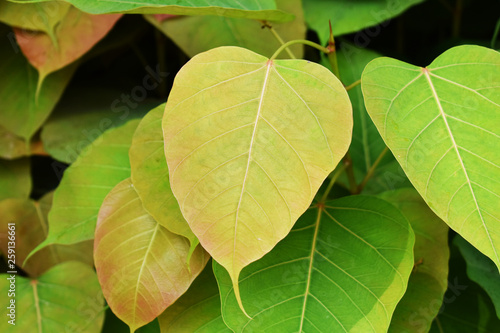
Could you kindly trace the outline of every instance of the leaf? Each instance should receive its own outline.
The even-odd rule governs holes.
[[[160,20],[149,14],[146,19],[172,40],[190,57],[219,46],[240,46],[270,57],[281,45],[269,29],[263,28],[263,22],[241,18],[235,18],[220,16],[189,16]],[[294,14],[295,20],[282,24],[270,23],[275,31],[285,41],[301,39],[305,39],[306,28],[303,17],[301,0],[276,0],[278,9]],[[290,47],[296,58],[303,58],[303,47],[300,43]],[[284,58],[289,58],[288,53],[284,52],[280,55]]]
[[[123,100],[120,99],[122,93],[118,90],[106,89],[102,87],[97,91],[94,83],[92,89],[80,87],[68,90],[49,119],[42,128],[41,137],[45,149],[53,158],[66,163],[73,163],[84,149],[107,130],[119,126],[132,119],[139,118],[158,103],[157,101],[145,100],[135,104],[134,108],[120,105]]]
[[[49,35],[52,41],[56,41],[55,32],[55,28],[62,20],[71,6],[68,3],[56,1],[50,1],[39,3],[30,3],[22,4],[10,2],[11,1],[2,0],[0,3],[0,21],[8,25],[28,30],[37,31],[41,31]]]
[[[500,114],[500,53],[483,47],[469,45],[452,48],[441,55],[426,68],[421,68],[388,58],[378,58],[366,66],[362,79],[362,87],[367,109],[384,140],[394,154],[410,180],[433,211],[451,227],[482,252],[489,257],[500,267],[498,252],[500,248],[500,212],[498,208],[500,193],[500,134],[499,130]]]
[[[324,67],[304,60],[270,60],[245,49],[234,47],[221,47],[195,56],[178,72],[166,106],[163,122],[166,158],[170,172],[170,185],[184,216],[200,242],[213,258],[228,270],[237,292],[238,278],[241,269],[270,251],[276,243],[286,236],[299,216],[307,209],[322,182],[345,154],[350,142],[352,123],[351,107],[347,94],[338,79]]]
[[[160,2],[156,0],[147,0],[140,2],[132,0],[110,0],[103,2],[99,2],[84,0],[65,0],[81,10],[88,13],[94,14],[117,13],[161,14],[184,15],[212,15],[263,20],[268,20],[280,22],[293,20],[293,15],[276,9],[275,1],[271,0],[256,0],[240,2],[241,1],[213,0],[205,0],[201,3],[195,4],[191,1],[163,0]],[[19,2],[27,2],[32,0],[19,0]],[[39,2],[45,0],[34,0],[34,2]]]
[[[224,332],[228,333],[232,332],[224,323],[221,313],[221,306],[219,292],[216,280],[214,276],[211,264],[208,264],[196,279],[186,293],[179,298],[174,304],[166,309],[158,318],[160,325],[161,333],[182,333],[187,332],[196,333],[207,332],[205,333]]]
[[[200,246],[193,252],[189,268],[186,263],[190,248],[189,243],[184,237],[173,234],[159,224],[145,211],[130,179],[126,179],[117,185],[106,197],[100,210],[95,236],[94,251],[95,265],[103,293],[110,307],[119,318],[130,326],[131,332],[153,320],[187,290],[193,280],[203,269],[209,258]]]
[[[168,177],[168,170],[163,149],[164,147],[162,128],[161,124],[165,106],[165,102],[151,111],[143,118],[134,134],[129,152],[129,158],[131,166],[131,178],[137,193],[141,199],[145,210],[161,225],[171,232],[185,237],[190,241],[192,251],[200,243],[189,227],[180,210],[179,205],[172,192]]]
[[[15,305],[16,309],[15,332],[29,333],[52,332],[65,332],[100,333],[104,318],[104,302],[95,273],[92,268],[82,263],[74,262],[65,262],[54,267],[37,279],[31,279],[19,276],[15,276]],[[2,274],[0,281],[0,290],[3,295],[0,299],[1,309],[6,309],[10,304],[11,297],[7,297],[10,285],[9,275]],[[12,325],[8,323],[9,317],[0,321],[0,332],[12,332]]]
[[[496,309],[496,314],[500,319],[500,275],[493,262],[467,242],[461,236],[456,236],[453,243],[458,247],[467,264],[467,274],[470,279],[480,285],[487,293],[491,299]]]
[[[378,197],[387,201],[399,208],[409,221],[415,235],[414,258],[415,262],[413,271],[408,282],[408,289],[396,308],[388,332],[428,332],[431,326],[433,318],[438,314],[439,306],[442,302],[444,294],[447,288],[449,252],[448,243],[448,226],[432,212],[414,189],[405,188],[380,194]],[[421,316],[418,311],[424,308],[428,308],[425,316]]]
[[[303,0],[305,17],[308,26],[317,33],[320,40],[323,45],[328,42],[329,34],[329,19],[332,23],[333,33],[334,37],[354,32],[382,23],[382,27],[386,26],[389,22],[383,22],[399,15],[413,5],[423,2],[423,0],[373,1],[361,1],[339,0],[334,1],[316,0]],[[358,37],[354,40],[360,44],[374,37],[380,33],[381,27],[377,27],[368,30],[367,34],[361,33],[362,37]]]
[[[38,95],[38,99],[35,98],[38,78],[37,72],[28,62],[19,51],[19,47],[15,43],[14,33],[5,30],[0,27],[0,32],[5,36],[0,43],[1,52],[0,53],[0,99],[2,103],[0,107],[0,125],[13,135],[23,138],[27,143],[49,115],[61,96],[73,73],[76,67],[72,66],[48,76]],[[23,153],[23,155],[27,154],[27,148]],[[14,153],[13,158],[20,155]],[[9,38],[12,43],[9,43]]]
[[[406,219],[399,210],[385,201],[374,197],[360,196],[351,196],[327,202],[324,208],[315,207],[308,210],[299,220],[288,236],[267,255],[243,270],[241,281],[241,296],[252,319],[245,318],[238,308],[229,276],[220,265],[215,265],[214,270],[221,293],[223,319],[234,332],[272,332],[278,330],[282,332],[385,332],[389,325],[394,308],[404,293],[413,264],[413,253],[414,235]]]
[[[130,177],[130,166],[128,158],[128,150],[130,146],[133,133],[138,124],[139,120],[132,120],[120,127],[110,129],[84,149],[76,161],[65,171],[61,182],[54,193],[53,205],[48,217],[49,225],[49,233],[47,238],[33,250],[30,256],[46,246],[53,244],[72,244],[93,239],[99,209],[105,197],[112,188],[121,181]]]
[[[4,127],[0,125],[0,158],[13,159],[29,155],[29,149],[27,141],[23,138],[18,136],[4,128]]]
[[[30,252],[46,238],[48,230],[47,217],[52,201],[52,192],[43,197],[37,202],[32,200],[24,199],[7,199],[0,202],[0,238],[7,239],[8,229],[8,223],[15,223],[16,233],[16,265],[20,267],[32,277],[37,277],[44,273],[45,271],[59,263],[72,260],[79,261],[93,267],[92,248],[92,242],[85,242],[69,246],[65,245],[51,245],[38,252],[23,265],[23,263]],[[8,253],[7,242],[2,242],[0,248],[6,257]]]
[[[472,332],[483,333],[497,332],[500,331],[500,320],[496,317],[494,306],[486,293],[475,283],[467,278],[465,263],[456,247],[450,243],[450,276],[448,289],[445,295],[438,315],[435,319],[431,328],[430,333],[437,333],[449,332],[458,333],[468,333]],[[426,307],[422,308],[413,320],[413,324],[417,325],[421,319],[429,320],[427,312],[431,308],[440,306],[434,302]]]
[[[109,32],[121,15],[117,14],[103,15],[91,15],[83,13],[72,6],[67,12],[64,18],[56,27],[55,36],[58,44],[54,44],[49,35],[42,32],[36,32],[28,33],[20,29],[14,29],[18,43],[23,53],[31,64],[39,71],[38,90],[47,75],[64,67],[70,64],[79,58],[89,50]]]
[[[32,186],[30,171],[30,160],[27,158],[20,158],[22,159],[8,160],[0,159],[0,201],[9,198],[28,198],[30,194]]]

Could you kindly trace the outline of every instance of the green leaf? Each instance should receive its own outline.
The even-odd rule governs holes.
[[[209,264],[195,280],[187,292],[182,296],[171,306],[166,309],[158,318],[160,325],[161,333],[183,333],[187,332],[196,333],[232,332],[224,323],[221,313],[221,305],[218,287],[213,273],[212,266]]]
[[[153,320],[187,290],[194,279],[203,269],[209,257],[199,245],[192,255],[189,266],[187,264],[190,253],[190,245],[186,238],[171,233],[154,220],[154,218],[145,211],[130,179],[126,179],[117,185],[106,197],[100,210],[95,234],[94,251],[95,265],[103,293],[109,306],[119,318],[130,326],[132,332]]]
[[[15,298],[7,297],[10,286],[9,275],[2,274],[0,281],[0,291],[3,295],[0,299],[0,307],[5,310],[10,304],[10,300],[15,299],[15,310],[16,314],[15,327],[8,323],[11,318],[4,316],[0,322],[0,332],[7,332],[37,333],[44,332],[67,332],[100,333],[104,318],[104,301],[97,278],[93,269],[86,264],[75,262],[65,262],[54,267],[37,279],[31,279],[19,276],[15,276]]]
[[[490,258],[500,267],[500,230],[498,205],[500,194],[500,106],[500,53],[483,47],[469,45],[452,48],[441,55],[426,68],[422,68],[389,58],[380,58],[373,61],[365,68],[362,79],[362,87],[367,109],[382,136],[415,187],[434,212],[473,245]]]
[[[32,188],[32,184],[30,172],[30,160],[27,158],[20,158],[22,159],[8,160],[0,159],[0,200],[11,198],[28,198]]]
[[[191,1],[165,0],[147,0],[140,2],[132,0],[111,0],[105,1],[73,0],[65,0],[81,10],[88,13],[95,14],[118,13],[161,14],[186,15],[212,15],[261,20],[269,20],[281,22],[285,21],[289,21],[293,19],[293,15],[276,9],[275,1],[271,0],[234,1],[222,0],[205,0],[200,4],[195,4]],[[32,2],[31,0],[19,0],[16,2]],[[41,2],[46,0],[35,0],[34,2]]]
[[[500,275],[494,263],[477,250],[460,236],[456,236],[453,242],[459,249],[467,264],[467,274],[470,279],[480,285],[489,295],[496,309],[497,317],[500,317]]]
[[[80,87],[76,89],[69,89],[42,128],[41,137],[45,150],[55,159],[67,163],[73,163],[84,148],[90,144],[107,130],[121,125],[132,119],[143,117],[146,112],[159,103],[146,100],[136,103],[135,108],[122,106],[118,107],[122,93],[118,90],[110,89],[103,89],[95,90],[95,84],[92,89]]]
[[[270,57],[281,45],[269,29],[263,27],[262,22],[241,18],[234,18],[219,16],[197,16],[175,17],[160,21],[153,15],[150,15],[145,18],[171,39],[190,57],[219,46],[238,46],[246,48],[263,55]],[[296,18],[291,22],[280,24],[270,23],[275,31],[285,42],[291,40],[305,39],[306,28],[303,17],[301,0],[276,0],[278,9],[294,14]],[[290,48],[297,58],[303,58],[303,45],[297,44]],[[283,52],[280,57],[289,58],[287,53]]]
[[[378,197],[387,201],[399,208],[409,221],[415,235],[414,255],[415,265],[408,283],[408,289],[396,308],[390,325],[389,332],[427,332],[430,328],[434,317],[438,314],[439,306],[442,302],[444,294],[447,288],[449,252],[448,243],[448,233],[449,227],[433,213],[414,189],[405,188],[380,194]],[[414,320],[418,315],[419,310],[429,306],[426,317],[424,317],[415,324]],[[429,307],[431,303],[435,306]]]
[[[238,308],[229,276],[219,264],[214,269],[221,293],[223,318],[227,325],[236,332],[256,331],[305,332],[383,332],[387,330],[394,309],[406,290],[408,278],[412,269],[414,236],[410,226],[400,211],[386,201],[374,197],[360,196],[351,196],[327,202],[325,206],[310,208],[299,220],[288,236],[263,258],[244,269],[240,283],[241,297],[252,319],[245,318]]]
[[[44,273],[45,271],[59,263],[72,260],[83,262],[92,267],[93,266],[92,249],[92,242],[87,242],[71,245],[51,245],[38,252],[33,256],[23,265],[23,263],[30,252],[46,238],[48,229],[47,216],[51,206],[52,200],[52,193],[48,193],[37,202],[32,200],[24,199],[7,199],[0,202],[0,236],[7,240],[8,229],[8,223],[15,223],[16,233],[16,265],[20,267],[32,277],[37,277]],[[0,248],[6,257],[8,253],[7,242],[2,242]]]
[[[352,123],[351,107],[347,94],[339,80],[324,67],[304,60],[271,60],[248,50],[236,47],[220,47],[195,56],[178,72],[166,106],[163,122],[165,153],[170,173],[170,185],[184,216],[203,247],[229,272],[237,293],[238,277],[241,269],[270,251],[290,230],[297,219],[308,207],[322,182],[346,153],[351,139]]]
[[[54,194],[53,206],[49,214],[49,233],[47,239],[36,247],[29,256],[48,245],[53,244],[71,244],[94,239],[94,235],[99,209],[105,197],[111,189],[121,181],[130,177],[130,166],[128,156],[128,150],[130,146],[133,133],[140,120],[131,120],[124,125],[107,131],[90,145],[86,147],[76,161],[65,171],[62,179]]]
[[[186,237],[189,241],[193,250],[200,243],[189,227],[180,210],[177,202],[171,190],[168,175],[168,169],[163,150],[164,146],[162,128],[162,119],[165,106],[165,102],[149,112],[141,121],[134,134],[129,152],[129,156],[131,167],[131,178],[135,189],[142,201],[145,210],[161,225],[171,232]]]
[[[51,1],[40,3],[34,3],[20,4],[4,0],[0,0],[0,21],[11,26],[34,31],[41,31],[49,35],[52,41],[56,41],[55,32],[55,28],[62,20],[70,8],[70,4],[58,1]]]
[[[20,137],[9,131],[0,125],[0,158],[12,159],[21,157],[29,155],[29,145],[25,138]]]
[[[4,37],[0,43],[1,52],[0,53],[0,99],[2,103],[0,107],[0,122],[1,126],[14,135],[22,138],[28,143],[33,135],[47,118],[61,96],[73,73],[76,67],[72,66],[60,71],[54,73],[46,78],[45,82],[36,98],[36,90],[38,79],[38,73],[28,62],[23,56],[15,42],[14,33],[0,27],[0,31]]]
[[[405,0],[391,1],[387,0],[367,1],[361,1],[339,0],[334,1],[322,0],[303,0],[304,4],[305,19],[309,27],[317,33],[322,44],[327,44],[329,36],[329,20],[332,22],[333,34],[335,37],[354,32],[373,26],[383,22],[382,27],[377,27],[368,30],[367,34],[363,33],[354,40],[362,44],[379,34],[382,28],[388,24],[387,20],[397,16],[413,5],[423,2],[423,0]]]

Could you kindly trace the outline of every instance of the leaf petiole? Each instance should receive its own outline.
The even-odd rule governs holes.
[[[285,43],[281,37],[269,22],[265,21],[261,21],[262,25],[262,28],[267,28],[271,32],[278,42],[282,45],[286,44]],[[287,46],[286,51],[290,58],[294,59],[298,59],[296,57],[290,49]]]
[[[330,50],[314,42],[313,42],[306,40],[293,40],[283,44],[272,56],[269,60],[273,60],[276,59],[279,54],[285,49],[290,46],[296,44],[302,44],[310,46],[315,48],[327,54],[331,52]]]
[[[342,173],[343,172],[344,172],[347,166],[346,164],[343,164],[332,176],[328,185],[320,200],[320,203],[324,203],[326,200],[332,188],[336,181]]]
[[[359,184],[357,188],[356,193],[357,194],[361,193],[364,188],[369,180],[371,179],[377,167],[380,163],[383,158],[388,151],[389,150],[387,146],[386,146],[382,152],[379,155],[375,161],[371,166],[361,183]]]

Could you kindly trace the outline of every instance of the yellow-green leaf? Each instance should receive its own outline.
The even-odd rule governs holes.
[[[32,189],[32,183],[30,171],[30,160],[27,158],[20,158],[22,159],[10,160],[0,159],[0,200],[11,198],[28,198]]]
[[[464,45],[446,51],[425,68],[418,67],[390,58],[378,58],[367,65],[362,77],[362,88],[368,112],[388,146],[392,151],[410,180],[433,211],[450,226],[500,267],[500,212],[499,207],[500,190],[500,53],[484,47]]]
[[[203,269],[209,257],[199,245],[193,254],[188,268],[187,261],[190,245],[186,238],[171,233],[154,220],[154,218],[145,211],[130,179],[126,179],[120,183],[108,194],[101,207],[95,236],[94,255],[97,272],[104,295],[110,307],[119,318],[130,326],[132,332],[154,319],[187,290],[193,280]]]
[[[165,152],[170,174],[170,185],[184,216],[200,242],[216,261],[227,269],[233,281],[238,296],[238,277],[242,268],[266,254],[288,233],[297,219],[308,207],[322,182],[345,154],[350,143],[352,130],[352,110],[347,94],[340,81],[327,69],[317,64],[303,60],[272,60],[239,47],[220,47],[198,55],[189,61],[178,73],[168,100],[163,121]]]
[[[182,215],[177,202],[171,190],[168,177],[168,169],[163,149],[164,147],[162,129],[161,125],[165,104],[161,105],[150,111],[140,122],[134,134],[129,152],[129,156],[131,168],[131,178],[135,189],[142,201],[145,209],[156,221],[171,232],[188,238],[193,250],[199,242]]]

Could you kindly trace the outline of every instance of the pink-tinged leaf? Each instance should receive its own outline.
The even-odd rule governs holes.
[[[14,29],[18,43],[22,51],[32,65],[37,68],[40,74],[39,85],[48,74],[64,67],[78,59],[89,50],[110,31],[116,22],[121,16],[120,14],[93,15],[82,12],[77,9],[72,7],[68,11],[64,18],[55,29],[55,35],[57,44],[54,44],[49,35],[42,32],[29,32],[19,29]]]
[[[104,201],[100,211],[95,235],[94,256],[97,273],[105,297],[110,307],[119,318],[130,326],[132,332],[156,318],[185,292],[199,273],[203,270],[209,257],[200,245],[193,253],[188,267],[187,262],[190,246],[188,239],[172,233],[155,221],[144,209],[130,179],[126,179],[117,185],[108,195]]]

